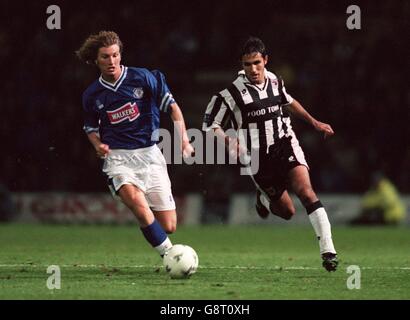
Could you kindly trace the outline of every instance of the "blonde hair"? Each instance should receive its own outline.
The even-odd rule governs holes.
[[[115,32],[111,31],[101,31],[97,34],[94,34],[89,36],[84,42],[80,48],[75,52],[77,57],[82,61],[88,64],[94,64],[94,61],[97,59],[98,51],[101,47],[107,47],[116,44],[118,45],[121,53],[123,48],[123,45],[119,37]]]

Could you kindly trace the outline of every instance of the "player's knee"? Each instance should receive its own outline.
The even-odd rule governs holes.
[[[303,205],[306,205],[311,203],[315,201],[316,197],[316,195],[313,190],[310,186],[303,186],[297,191],[297,195]]]
[[[167,234],[171,234],[175,232],[176,230],[176,223],[169,223],[164,226],[164,230]]]

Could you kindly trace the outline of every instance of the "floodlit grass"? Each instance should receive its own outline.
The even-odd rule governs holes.
[[[185,280],[173,280],[168,277],[156,252],[146,243],[137,226],[69,226],[47,225],[22,225],[18,224],[0,225],[0,299],[137,299],[141,300],[218,299],[246,299],[265,300],[288,299],[410,299],[410,237],[408,228],[361,228],[333,227],[333,235],[340,259],[339,270],[330,274],[322,268],[317,241],[310,226],[295,226],[290,223],[286,226],[259,225],[245,226],[232,226],[212,225],[193,227],[180,227],[170,239],[175,243],[183,243],[192,246],[198,253],[200,266],[196,274]],[[361,273],[361,289],[348,290],[346,283],[349,276],[346,269],[350,264],[359,266]],[[46,285],[49,275],[46,268],[51,265],[59,265],[61,272],[61,289],[49,290]]]

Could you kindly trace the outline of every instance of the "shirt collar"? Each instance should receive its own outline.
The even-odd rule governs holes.
[[[123,66],[125,65],[120,65],[121,69],[121,73],[118,79],[113,83],[111,83],[103,79],[102,75],[100,75],[99,80],[100,84],[109,89],[114,90],[112,91],[117,91],[117,90],[125,78],[127,73],[127,67]]]

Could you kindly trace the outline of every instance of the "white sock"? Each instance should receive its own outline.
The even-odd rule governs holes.
[[[156,249],[158,251],[161,256],[163,256],[167,250],[169,250],[172,246],[172,244],[168,236],[161,244],[153,248]]]
[[[327,214],[324,208],[320,207],[308,215],[310,221],[319,240],[320,254],[327,252],[336,253],[332,240],[331,227]]]

